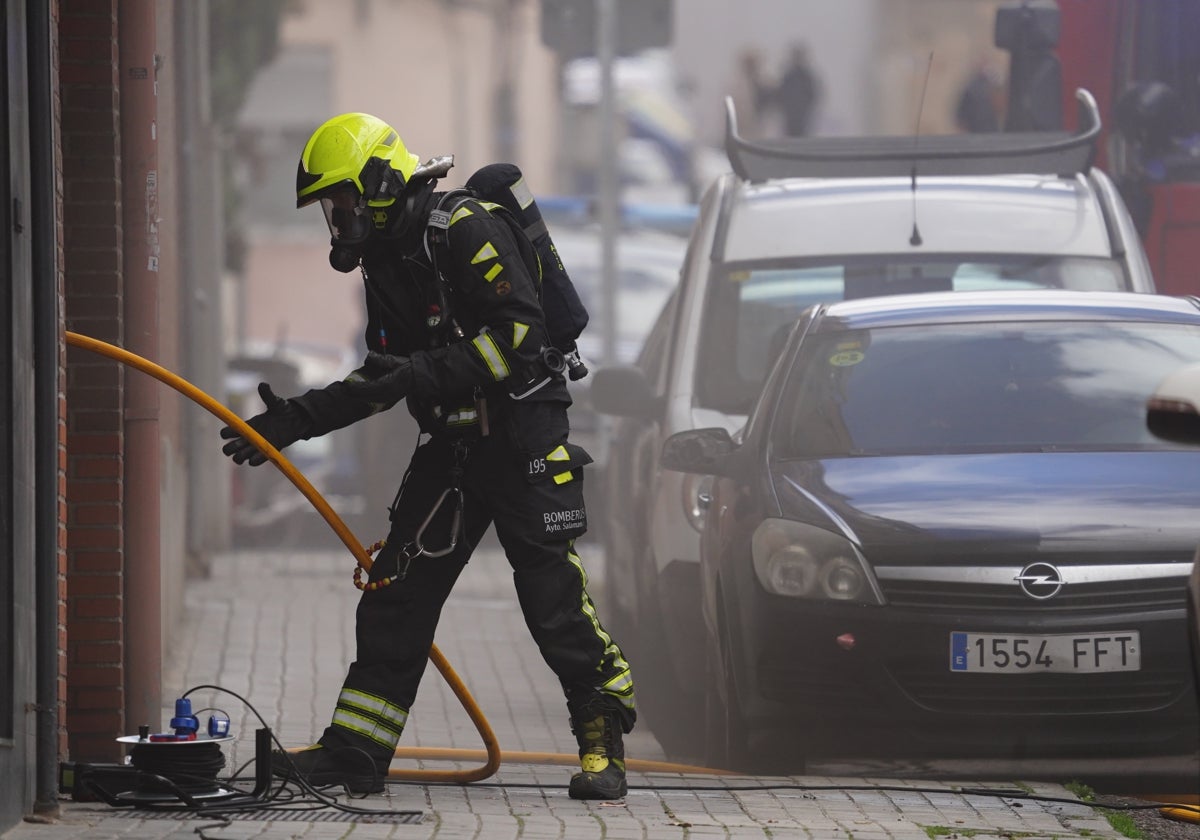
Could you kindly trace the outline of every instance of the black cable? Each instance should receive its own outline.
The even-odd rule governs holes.
[[[188,792],[207,792],[217,788],[216,777],[226,762],[218,743],[199,743],[174,744],[167,742],[135,745],[130,752],[130,764],[140,771],[165,778]]]
[[[288,805],[310,804],[313,810],[326,807],[353,814],[379,816],[398,812],[358,808],[344,804],[323,792],[325,788],[316,788],[309,784],[292,764],[289,776],[279,786],[267,800],[256,799],[247,801],[216,803],[192,810],[199,815],[219,816],[223,811],[257,808],[265,810],[298,810],[294,807],[264,806],[264,802],[274,801],[290,782],[294,782],[309,796],[309,800],[300,797],[288,800]],[[252,703],[238,693],[220,686],[209,684],[201,684],[188,689],[181,697],[186,697],[196,691],[207,689],[229,694],[244,704],[270,733],[272,742],[278,747],[280,755],[291,765],[291,757],[265,720]],[[374,770],[374,762],[365,751],[359,750],[370,762]],[[365,794],[357,796],[348,792],[349,798],[364,798]]]

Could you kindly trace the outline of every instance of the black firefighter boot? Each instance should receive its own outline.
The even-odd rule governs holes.
[[[568,793],[572,799],[611,800],[625,797],[627,790],[621,725],[617,713],[611,710],[598,710],[594,708],[583,710],[571,719],[571,726],[579,747],[581,771],[571,777]]]
[[[383,793],[389,761],[381,757],[373,757],[361,748],[343,746],[328,746],[318,743],[294,752],[273,751],[271,762],[272,774],[286,781],[299,781],[316,788],[332,785],[342,785],[352,794]]]

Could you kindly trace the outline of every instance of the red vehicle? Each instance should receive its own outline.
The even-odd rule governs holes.
[[[1097,163],[1114,177],[1139,227],[1159,291],[1169,294],[1200,294],[1200,3],[1195,0],[1058,0],[1060,28],[1056,51],[1061,69],[1064,127],[1071,128],[1075,118],[1074,91],[1081,86],[1094,93],[1107,131]]]

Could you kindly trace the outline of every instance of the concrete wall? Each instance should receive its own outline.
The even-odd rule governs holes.
[[[1,250],[8,287],[0,309],[6,346],[0,353],[0,390],[6,402],[0,410],[0,426],[4,427],[0,501],[5,507],[0,513],[0,598],[5,599],[0,612],[6,623],[0,630],[0,691],[7,692],[0,707],[6,716],[0,731],[0,823],[0,833],[18,822],[35,800],[36,719],[29,705],[36,701],[35,621],[34,446],[33,344],[32,265],[30,219],[31,164],[29,143],[30,115],[26,10],[23,3],[8,3],[1,22],[7,37],[0,58],[5,64],[0,70],[6,114],[0,121],[7,161],[0,219],[6,240]]]

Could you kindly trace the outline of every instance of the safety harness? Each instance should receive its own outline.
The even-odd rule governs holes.
[[[395,572],[389,576],[364,583],[362,579],[362,564],[356,565],[354,572],[355,587],[362,591],[375,591],[386,587],[397,581],[404,580],[412,561],[419,557],[439,558],[450,554],[456,547],[462,532],[462,523],[464,504],[462,484],[466,460],[469,454],[469,447],[465,439],[456,439],[453,443],[452,462],[448,472],[449,476],[448,486],[440,495],[416,531],[412,539],[403,546],[397,554]],[[425,545],[424,534],[437,514],[447,504],[453,505],[448,543],[442,548],[434,550]],[[407,471],[390,509],[393,516],[409,475]],[[388,543],[384,538],[371,545],[366,551],[368,555],[374,555]]]

